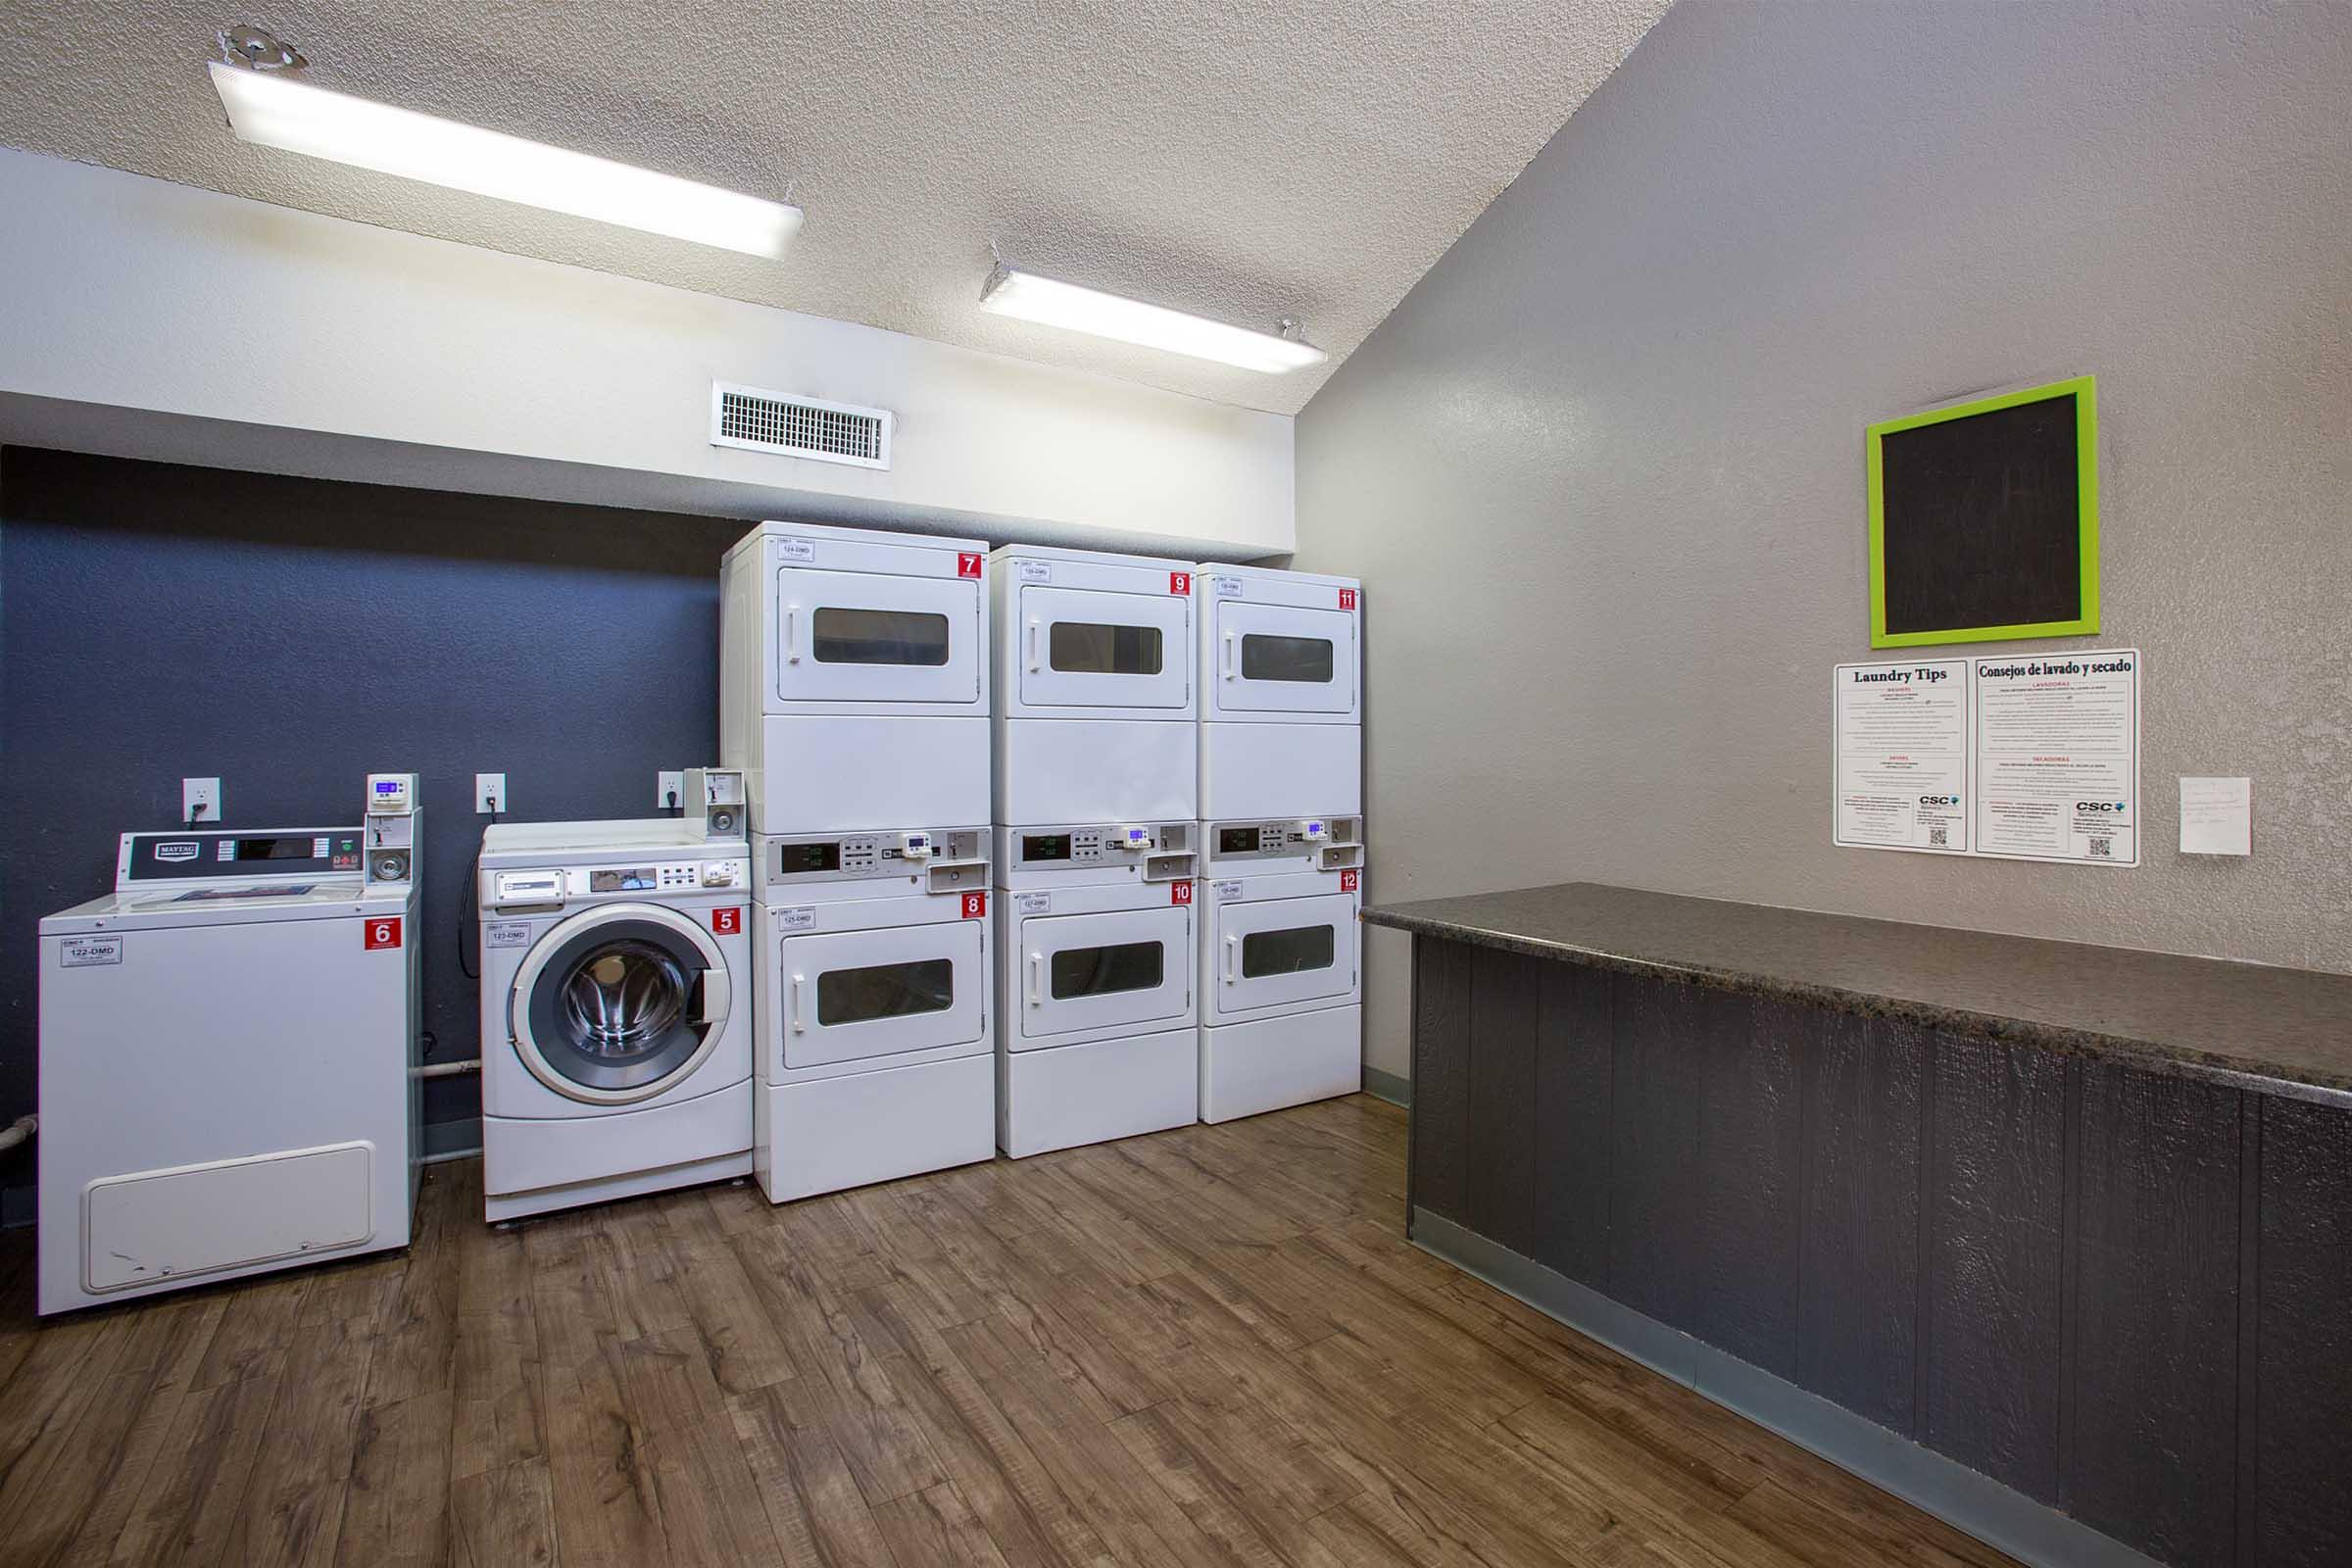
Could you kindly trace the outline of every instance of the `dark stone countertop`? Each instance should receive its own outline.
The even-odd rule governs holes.
[[[2352,1105],[2352,975],[2272,966],[1845,916],[1584,883],[1575,883],[1372,907],[1363,916],[1371,924],[1641,975],[1673,979],[2077,1054],[2299,1099]]]

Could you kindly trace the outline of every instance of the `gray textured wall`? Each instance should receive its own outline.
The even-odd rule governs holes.
[[[1306,409],[1298,425],[1299,567],[1360,573],[1367,585],[1370,893],[1384,901],[1581,878],[1798,906],[2352,970],[2352,6],[1681,2]],[[2143,866],[2117,871],[1832,849],[1828,685],[1833,662],[1868,657],[1862,448],[1865,423],[1973,391],[2087,371],[2101,379],[2104,631],[2095,639],[2002,647],[2139,645],[2146,653]],[[2250,773],[2258,816],[2250,862],[2178,857],[2176,776]],[[1368,1059],[1405,1072],[1403,939],[1382,932],[1372,953]]]

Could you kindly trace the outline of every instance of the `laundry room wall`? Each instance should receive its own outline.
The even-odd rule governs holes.
[[[35,1106],[37,925],[41,916],[110,890],[119,832],[175,825],[182,775],[220,775],[229,827],[357,823],[366,771],[419,771],[425,811],[422,953],[424,1020],[444,1060],[477,1054],[476,987],[459,968],[460,900],[485,819],[472,810],[472,774],[505,771],[518,820],[653,815],[656,770],[716,761],[716,566],[743,522],[195,468],[15,447],[0,450],[0,1126]],[[428,1083],[425,1113],[440,1147],[471,1147],[479,1100],[473,1079]],[[21,1190],[33,1180],[29,1150],[8,1155],[0,1186]]]
[[[1366,578],[1369,894],[1378,902],[1581,879],[1884,917],[2335,969],[2352,969],[2352,11],[2340,5],[2161,3],[1975,6],[1909,0],[1776,5],[1682,0],[1301,413],[1297,564]],[[2096,373],[2102,430],[2103,633],[2064,647],[2137,646],[2144,652],[2144,864],[2123,871],[1837,849],[1831,845],[1831,666],[1867,657],[1864,425],[1983,389]],[[2177,776],[2251,775],[2256,818],[2250,860],[2176,854]],[[1369,956],[1368,1060],[1406,1072],[1406,939],[1381,932]]]

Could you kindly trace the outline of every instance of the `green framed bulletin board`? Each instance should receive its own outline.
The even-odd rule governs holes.
[[[2095,377],[2086,375],[1875,423],[1867,428],[1871,647],[1897,647],[2094,633],[2099,630],[2099,552]]]

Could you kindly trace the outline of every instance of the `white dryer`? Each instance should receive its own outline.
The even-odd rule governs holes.
[[[990,821],[987,546],[978,541],[770,521],[752,531],[726,554],[721,570],[720,729],[723,765],[747,772],[751,831],[765,834],[864,830],[907,822]]]
[[[756,837],[759,1058],[754,1162],[763,1191],[776,1202],[987,1159],[994,1145],[993,1019],[986,829],[970,826]]]
[[[122,835],[114,894],[42,919],[39,929],[38,1311],[45,1314],[405,1246],[410,1239],[417,1170],[417,902],[405,852],[381,881],[364,872],[366,830],[353,826],[262,831],[206,829]],[[382,775],[404,781],[400,812],[414,800],[412,775]]]
[[[700,817],[625,821],[492,825],[485,833],[478,869],[485,1210],[492,1222],[751,1172],[753,1038],[750,999],[750,859],[744,840],[710,840]]]
[[[994,743],[995,821],[1015,824],[1116,820],[1194,819],[1198,816],[1196,665],[1191,566],[1151,558],[1030,546],[1003,547],[990,557],[991,632],[996,656]]]
[[[1013,1158],[1188,1124],[1198,1119],[1193,823],[1166,823],[998,829],[1000,989],[1005,1016],[998,1053],[998,1146]]]
[[[1203,824],[1200,1100],[1201,1120],[1218,1122],[1357,1091],[1361,1084],[1360,883],[1364,850],[1359,818],[1310,816],[1250,821],[1230,819]]]
[[[1193,577],[1200,629],[1200,814],[1205,819],[1295,814],[1310,808],[1351,814],[1362,811],[1360,587],[1355,579],[1244,565],[1200,564]]]

